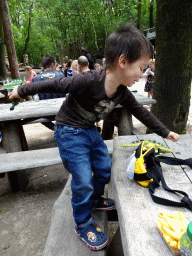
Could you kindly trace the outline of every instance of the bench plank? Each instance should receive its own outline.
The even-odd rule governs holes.
[[[71,176],[70,174],[67,182],[63,191],[55,203],[53,209],[50,228],[49,233],[45,247],[43,252],[43,256],[62,256],[66,255],[75,256],[92,256],[90,255],[98,256],[102,256],[107,255],[107,247],[99,251],[92,251],[85,245],[83,241],[78,238],[74,231],[74,225],[75,227],[73,216],[71,202],[71,190],[70,186],[71,182]],[[96,224],[107,234],[107,214],[103,210],[99,212],[94,212],[93,215]]]
[[[0,173],[15,171],[20,170],[28,169],[45,166],[53,165],[57,164],[62,163],[62,161],[60,157],[58,147],[52,147],[54,148],[40,149],[36,150],[24,151],[9,153],[0,154],[0,164],[1,162],[0,169]],[[111,155],[113,151],[113,140],[108,140],[104,142],[107,145],[110,156]]]

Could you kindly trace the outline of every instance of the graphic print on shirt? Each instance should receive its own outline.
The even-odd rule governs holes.
[[[97,114],[96,114],[97,116],[100,120],[106,117],[115,107],[115,103],[113,101],[109,100],[103,100],[99,102],[94,106],[94,109]]]
[[[84,108],[73,98],[73,103],[76,108],[83,118],[89,122],[95,122],[100,121],[100,120],[105,118],[115,107],[115,103],[113,101],[109,100],[102,100],[96,104],[95,103],[94,108],[92,112],[87,110]]]
[[[41,75],[41,79],[46,78],[51,79],[55,78],[55,73],[44,73],[42,74]]]

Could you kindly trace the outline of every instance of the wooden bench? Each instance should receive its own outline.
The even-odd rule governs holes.
[[[98,256],[103,256],[107,255],[107,247],[99,251],[93,251],[88,248],[77,236],[74,231],[75,226],[73,216],[71,202],[71,190],[70,186],[71,182],[71,176],[70,174],[68,180],[63,191],[55,203],[53,207],[52,215],[49,233],[45,247],[42,255],[45,256],[65,255],[76,256],[89,256],[93,255]],[[95,220],[95,224],[101,228],[103,232],[107,234],[108,230],[108,221],[106,212],[102,211],[99,211],[92,214]]]
[[[54,148],[40,149],[36,150],[22,151],[10,153],[1,152],[0,155],[0,175],[7,172],[18,171],[28,169],[45,166],[53,165],[57,164],[62,163],[62,161],[60,157],[58,148],[56,147],[52,147]],[[109,154],[112,155],[113,149],[113,140],[109,140],[105,141],[106,146],[107,144]]]
[[[71,190],[70,186],[71,182],[71,176],[70,174],[68,180],[61,194],[55,203],[53,207],[52,215],[49,233],[43,254],[45,256],[65,255],[76,256],[76,255],[81,256],[89,256],[93,255],[97,256],[114,255],[112,254],[108,254],[108,247],[105,248],[99,251],[91,251],[77,236],[74,231],[74,225],[75,227],[73,216],[71,202]],[[43,149],[10,153],[0,153],[0,160],[1,164],[0,169],[0,174],[4,172],[18,171],[20,170],[29,169],[42,166],[47,166],[61,163],[62,161],[59,154],[58,147]],[[106,212],[102,211],[98,212],[93,212],[93,216],[95,221],[95,224],[101,228],[107,235],[108,232],[108,220],[117,220],[116,212],[110,211],[113,213],[108,216]],[[109,140],[105,142],[108,148],[109,153],[112,157],[113,147],[113,140]],[[107,189],[104,195],[107,196]]]

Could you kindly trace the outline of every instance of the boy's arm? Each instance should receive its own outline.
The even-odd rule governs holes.
[[[84,74],[78,74],[78,76],[66,77],[56,79],[52,79],[35,82],[32,83],[19,86],[17,92],[17,97],[26,98],[26,96],[30,95],[34,95],[38,93],[48,93],[46,92],[55,93],[64,93],[62,94],[73,93],[73,92],[77,93],[81,92],[86,89],[86,86],[91,84],[93,78],[91,74],[87,74],[89,73],[87,72]],[[15,97],[13,93],[10,98]]]
[[[176,133],[171,131],[167,137],[166,138],[174,142],[178,141],[179,139],[179,134]]]
[[[16,87],[15,86],[11,92],[10,91],[9,98],[11,101],[15,98],[19,98],[21,102],[22,101],[23,101],[24,98],[22,98],[19,96],[17,90],[18,92],[18,88]]]
[[[141,105],[141,109],[144,110],[140,112],[142,113],[140,116],[140,113],[136,115],[133,115],[137,118],[151,130],[161,136],[174,142],[178,141],[180,135],[167,129],[165,125],[161,122],[149,111]],[[138,104],[140,105],[139,102]]]
[[[128,93],[126,100],[125,100],[121,103],[123,107],[127,108],[136,118],[151,130],[164,138],[165,138],[169,139],[173,141],[177,141],[179,139],[179,135],[173,132],[166,128],[166,126],[156,118],[153,114],[140,104],[137,101],[133,95],[129,90]]]

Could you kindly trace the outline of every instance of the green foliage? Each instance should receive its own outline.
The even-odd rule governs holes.
[[[137,23],[137,10],[138,0],[115,0],[111,1],[93,0],[45,0],[8,0],[9,7],[12,24],[15,45],[18,58],[21,62],[26,39],[28,32],[30,7],[33,2],[32,16],[31,19],[30,38],[26,53],[29,57],[29,62],[36,65],[41,63],[43,55],[50,54],[56,56],[59,62],[63,61],[64,55],[74,59],[79,57],[81,46],[86,47],[89,52],[96,58],[103,57],[105,47],[105,43],[108,35],[125,22]],[[143,30],[149,27],[149,12],[150,0],[142,0],[141,15],[141,29]],[[154,9],[154,20],[155,18],[155,7]]]

